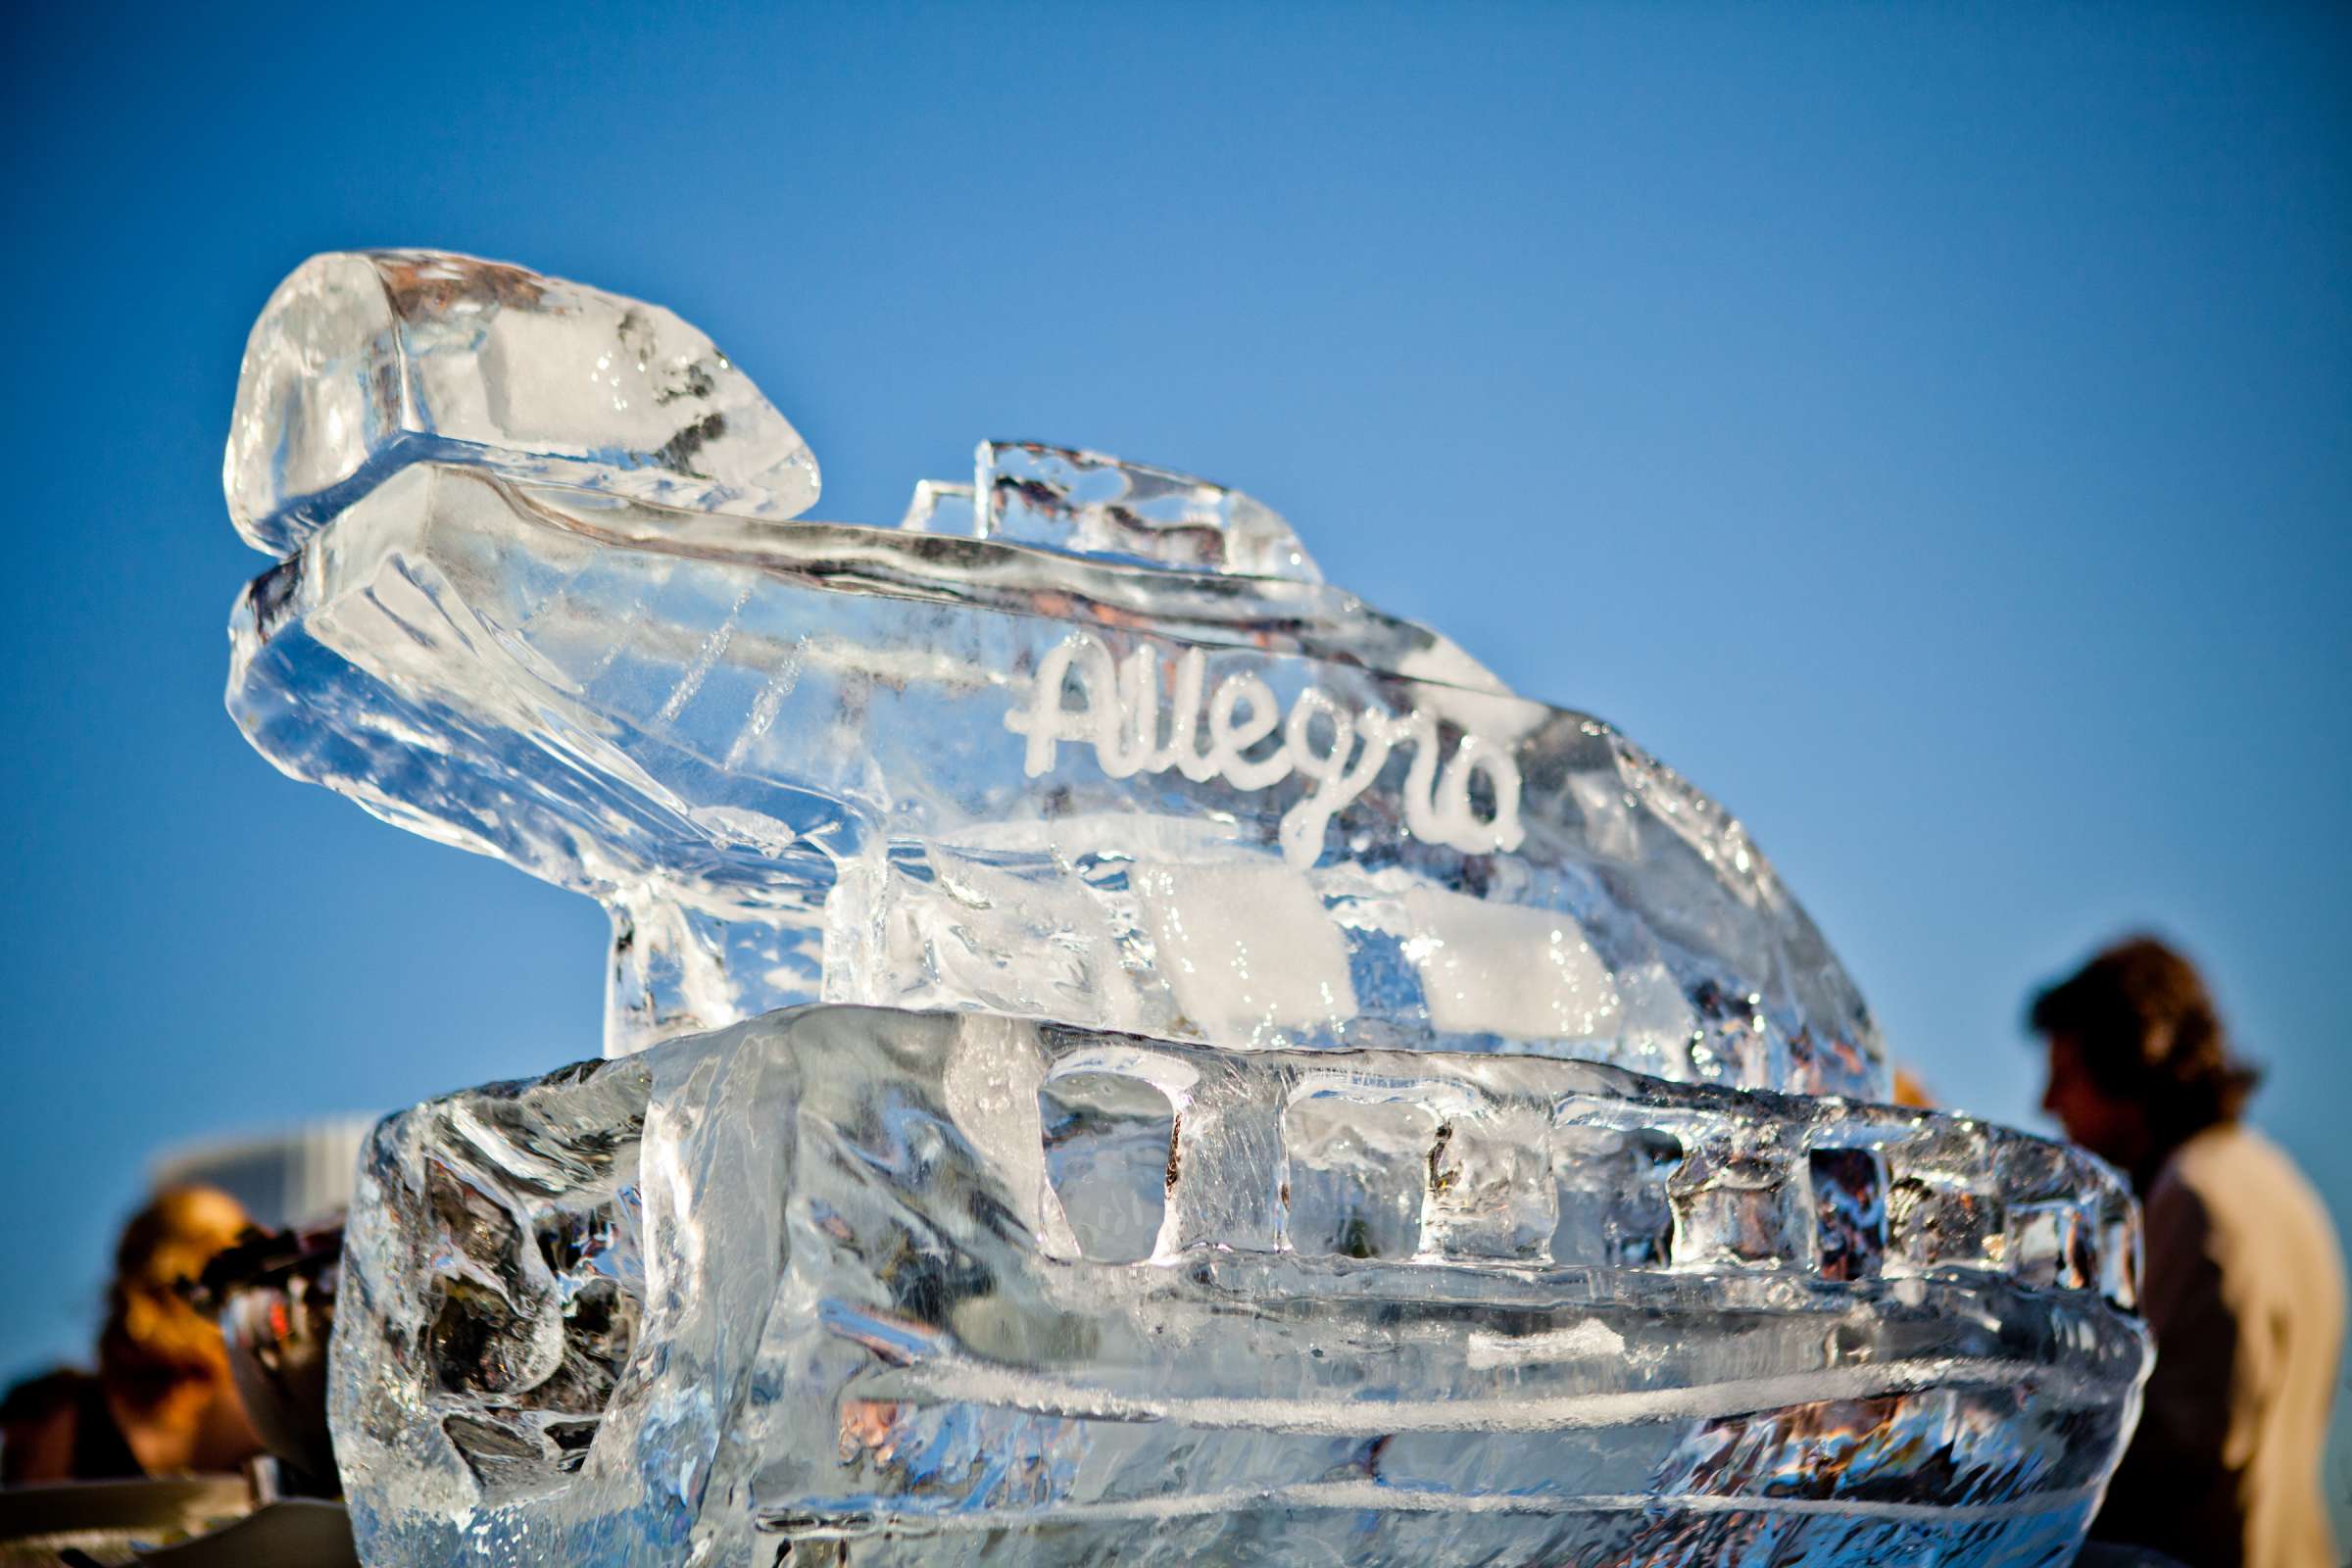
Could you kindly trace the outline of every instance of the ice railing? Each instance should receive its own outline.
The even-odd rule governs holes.
[[[1440,1055],[1258,1054],[1239,1062],[1158,1042],[1109,1041],[1048,1024],[1040,1032],[1046,1063],[1037,1096],[1047,1173],[1037,1222],[1044,1252],[1103,1262],[1168,1262],[1189,1248],[1472,1266],[1647,1268],[1678,1273],[1761,1270],[1838,1283],[1965,1269],[2004,1273],[2034,1288],[2095,1291],[2127,1309],[2134,1304],[2135,1215],[2114,1175],[2072,1149],[1969,1119],[1847,1102],[1685,1090],[1592,1064],[1496,1062]],[[1129,1198],[1152,1184],[1094,1181],[1106,1165],[1166,1172],[1161,1201],[1135,1210]],[[1215,1184],[1186,1183],[1182,1172],[1204,1164],[1220,1172]]]

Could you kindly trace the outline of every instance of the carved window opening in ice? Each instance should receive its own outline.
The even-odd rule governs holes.
[[[1987,1192],[1974,1174],[1995,1160],[1993,1141],[1984,1125],[1962,1117],[1923,1126],[1892,1152],[1886,1201],[1888,1246],[1886,1271],[1913,1274],[1945,1269],[1999,1270],[2006,1265],[2007,1205],[2003,1199]]]
[[[1059,1206],[1082,1257],[1099,1262],[1138,1262],[1153,1256],[1165,1224],[1168,1199],[1178,1179],[1178,1109],[1165,1090],[1142,1075],[1082,1061],[1054,1072],[1038,1092],[1049,1200]]]
[[[1422,1252],[1425,1200],[1451,1135],[1447,1119],[1436,1106],[1399,1096],[1405,1092],[1374,1085],[1307,1088],[1291,1101],[1282,1114],[1284,1231],[1288,1247],[1298,1253],[1367,1260],[1406,1260]]]
[[[1900,1263],[1900,1272],[1918,1272],[1948,1267],[1990,1269],[2001,1267],[2005,1253],[2006,1212],[1999,1200],[1963,1185],[1906,1173],[1890,1180],[1886,1200],[1889,1263]]]
[[[1684,1158],[1684,1146],[1673,1134],[1655,1129],[1627,1129],[1564,1119],[1553,1127],[1549,1143],[1557,1219],[1549,1244],[1550,1261],[1559,1266],[1660,1268],[1673,1261],[1674,1211],[1669,1195],[1669,1180]]]
[[[2138,1310],[2137,1291],[2142,1267],[2140,1228],[2135,1210],[2119,1203],[2103,1216],[2098,1233],[2098,1287],[2102,1295],[2126,1311]]]
[[[1424,1212],[1423,1251],[1450,1259],[1494,1259],[1532,1263],[1545,1260],[1557,1222],[1557,1200],[1550,1172],[1545,1112],[1524,1104],[1493,1103],[1451,1114],[1437,1130],[1429,1155],[1429,1193]]]
[[[1808,1156],[1817,1228],[1820,1274],[1829,1281],[1851,1282],[1880,1274],[1886,1247],[1886,1179],[1884,1159],[1868,1149],[1815,1148]]]
[[[1673,1259],[1677,1269],[1780,1268],[1811,1262],[1815,1237],[1789,1152],[1762,1139],[1752,1145],[1734,1139],[1702,1140],[1669,1178],[1668,1188],[1675,1217]]]
[[[2062,1200],[2012,1206],[2008,1214],[2007,1247],[2011,1270],[2028,1286],[2079,1290],[2099,1285],[2102,1273],[2096,1252],[2094,1227],[2079,1202]]]

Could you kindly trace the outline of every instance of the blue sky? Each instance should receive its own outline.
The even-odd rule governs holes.
[[[8,24],[5,450],[16,552],[5,581],[10,722],[0,791],[11,834],[0,1176],[20,1198],[0,1298],[0,1376],[78,1351],[94,1319],[109,1237],[159,1148],[547,1068],[596,1052],[605,921],[594,906],[381,825],[250,754],[220,709],[229,597],[265,564],[230,533],[217,482],[239,349],[268,290],[308,253],[382,243],[460,248],[666,303],[712,334],[803,430],[825,466],[827,517],[893,520],[915,477],[960,474],[982,435],[1090,446],[1237,483],[1290,514],[1330,575],[1385,608],[1443,627],[1523,692],[1607,716],[1739,811],[1841,952],[1897,1049],[1949,1102],[2033,1126],[2039,1079],[2018,1023],[2026,991],[2126,928],[2152,924],[2202,957],[2244,1047],[2273,1069],[2254,1114],[2352,1214],[2345,977],[2352,842],[2342,823],[2352,705],[2352,27],[2343,15],[2243,8],[1642,7],[868,7],[725,11],[33,10]]]

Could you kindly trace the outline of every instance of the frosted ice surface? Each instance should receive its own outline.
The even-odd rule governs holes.
[[[2128,1430],[2145,1340],[2103,1290],[2135,1242],[2133,1209],[2111,1171],[2064,1148],[1937,1114],[1671,1084],[1582,1061],[1425,1053],[1227,1052],[979,1014],[816,1007],[422,1105],[382,1125],[362,1166],[335,1343],[334,1419],[364,1550],[372,1562],[910,1563],[1455,1562],[2029,1564],[2064,1561]],[[1937,1193],[1943,1221],[1886,1200],[1896,1190]],[[2020,1245],[1986,1249],[1972,1209]]]
[[[701,508],[787,519],[815,502],[820,481],[814,460],[797,433],[709,339],[669,311],[509,266],[424,250],[319,255],[296,270],[273,294],[252,331],[241,372],[224,473],[230,514],[250,544],[282,556],[393,466],[429,458]]]
[[[1610,975],[1578,923],[1553,910],[1510,905],[1424,886],[1411,889],[1404,898],[1404,913],[1414,935],[1408,944],[1434,1029],[1450,1034],[1490,1034],[1525,1039],[1592,1040],[1611,1036],[1622,1004]]]
[[[378,1128],[354,1204],[332,1371],[338,1457],[369,1562],[648,1563],[2058,1563],[2087,1521],[2137,1408],[2136,1216],[2113,1174],[2078,1152],[1967,1120],[1886,1109],[1883,1049],[1859,991],[1736,818],[1600,720],[1515,696],[1453,643],[1329,586],[1280,515],[1226,486],[1072,449],[984,442],[970,481],[922,481],[896,527],[806,520],[816,466],[746,377],[669,313],[492,263],[401,251],[313,260],[272,296],[245,360],[225,477],[236,525],[279,560],[234,612],[228,708],[259,751],[392,822],[598,898],[613,916],[604,1061],[433,1101]]]
[[[1240,865],[1158,864],[1131,871],[1152,946],[1155,972],[1164,979],[1182,1024],[1171,1033],[1195,1034],[1214,1045],[1245,1048],[1298,1035],[1341,1033],[1357,1012],[1347,947],[1312,887],[1277,864]]]

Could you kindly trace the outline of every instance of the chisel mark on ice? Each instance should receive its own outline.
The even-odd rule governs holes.
[[[664,725],[674,722],[708,678],[711,670],[725,653],[735,631],[736,620],[751,597],[752,585],[747,584],[737,595],[726,616],[708,638],[656,715],[656,722]]]

